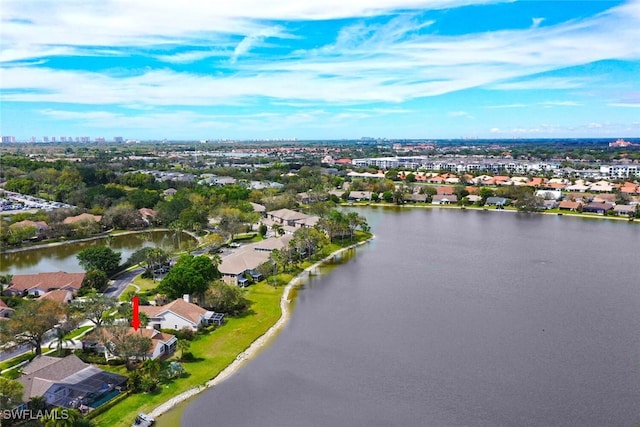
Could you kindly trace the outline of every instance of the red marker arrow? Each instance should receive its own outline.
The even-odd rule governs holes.
[[[138,330],[140,326],[139,311],[139,297],[137,296],[133,296],[132,301],[132,326],[136,331]]]

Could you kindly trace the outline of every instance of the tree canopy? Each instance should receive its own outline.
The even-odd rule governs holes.
[[[26,301],[17,307],[11,317],[7,320],[0,323],[0,342],[3,343],[13,342],[17,344],[29,343],[35,350],[37,356],[41,354],[41,346],[45,333],[58,324],[65,314],[65,309],[58,303],[54,301],[46,299],[33,300]]]
[[[107,275],[111,275],[118,269],[121,258],[121,254],[112,250],[112,249],[106,246],[99,246],[95,247],[92,247],[85,249],[78,253],[77,258],[81,266],[87,271],[93,270],[95,269],[104,271]]]
[[[184,294],[193,294],[202,296],[208,288],[210,282],[220,276],[217,266],[210,258],[204,255],[196,256],[188,254],[181,256],[175,265],[160,283],[158,290],[166,295],[171,299],[181,298]]]

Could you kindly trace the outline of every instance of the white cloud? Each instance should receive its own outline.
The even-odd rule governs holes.
[[[93,52],[91,47],[101,46],[100,54],[117,54],[127,47],[171,50],[182,44],[193,46],[191,51],[155,56],[168,63],[186,63],[228,53],[234,74],[222,76],[211,74],[178,72],[167,69],[142,69],[133,74],[123,69],[120,75],[73,70],[60,70],[21,66],[3,68],[2,76],[5,101],[140,105],[216,105],[248,102],[261,97],[288,103],[308,103],[325,102],[351,104],[378,102],[395,103],[477,87],[508,89],[543,87],[569,88],[587,84],[588,80],[571,78],[548,78],[520,81],[528,76],[600,60],[640,58],[640,2],[636,1],[610,10],[595,17],[551,26],[456,36],[425,34],[423,28],[430,24],[404,14],[384,24],[368,25],[361,23],[343,28],[334,42],[309,51],[297,51],[274,58],[248,54],[266,38],[286,39],[297,36],[292,29],[274,25],[269,19],[305,20],[332,17],[355,17],[386,13],[400,9],[440,8],[487,1],[457,0],[374,0],[367,2],[350,2],[341,0],[268,2],[241,0],[229,3],[195,0],[187,7],[175,2],[150,0],[86,2],[12,1],[3,1],[3,47],[0,56],[6,60]],[[231,35],[244,37],[234,47],[230,45]],[[511,104],[486,108],[517,108],[525,105]],[[210,47],[219,43],[225,46],[220,52]],[[233,62],[244,55],[243,61]]]
[[[457,118],[458,117],[463,117],[469,119],[475,119],[475,117],[469,113],[465,111],[453,111],[448,113],[448,116],[451,117]]]
[[[608,104],[609,106],[627,108],[640,108],[640,103],[625,103],[620,102],[616,103],[612,103]]]

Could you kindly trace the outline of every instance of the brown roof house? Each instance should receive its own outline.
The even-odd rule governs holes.
[[[154,328],[159,329],[168,329],[179,330],[185,328],[196,330],[201,326],[205,326],[212,323],[216,313],[207,310],[195,304],[186,301],[187,297],[181,299],[177,299],[168,304],[161,306],[139,306],[140,312],[146,314],[149,318],[149,325]]]
[[[173,353],[177,346],[177,339],[174,335],[150,328],[140,328],[136,330],[132,327],[122,330],[123,337],[127,337],[131,335],[137,335],[150,339],[152,344],[150,349],[144,357],[150,359],[154,359],[167,357]],[[83,347],[85,348],[89,345],[98,352],[104,354],[107,361],[120,358],[113,353],[115,347],[113,342],[117,342],[113,335],[108,329],[104,329],[101,333],[95,334],[90,338],[83,341]]]
[[[68,217],[63,220],[63,224],[72,224],[77,223],[83,221],[90,221],[99,222],[102,218],[102,216],[89,214],[90,213],[83,213],[81,214],[76,216],[72,216]]]
[[[33,237],[39,239],[45,237],[49,227],[47,223],[43,221],[37,221],[26,220],[17,222],[9,226],[10,229],[34,227],[34,233]]]
[[[70,290],[62,289],[55,289],[44,294],[38,299],[48,299],[52,300],[61,304],[67,304],[71,302],[74,298],[74,294]]]
[[[582,206],[581,202],[576,201],[562,200],[557,208],[561,210],[576,211]]]
[[[121,389],[126,386],[127,377],[113,373],[107,372],[84,362],[74,355],[70,355],[64,358],[59,358],[47,356],[39,356],[22,368],[23,375],[16,380],[23,385],[23,401],[27,402],[34,397],[43,396],[49,405],[85,410],[89,410],[102,404],[116,396]]]
[[[54,273],[45,273],[18,275],[13,276],[10,286],[5,291],[5,295],[18,296],[24,296],[28,295],[41,296],[50,291],[58,289],[71,291],[74,296],[81,287],[83,281],[85,277],[85,273],[76,273],[56,272]]]
[[[5,319],[10,317],[14,310],[13,308],[8,307],[6,303],[2,300],[0,300],[0,319]]]

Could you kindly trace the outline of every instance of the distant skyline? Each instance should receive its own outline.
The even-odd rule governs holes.
[[[0,0],[0,134],[22,140],[37,137],[83,136],[148,140],[257,139],[357,139],[361,137],[402,138],[628,138],[640,136],[640,0],[622,1],[384,0],[332,0],[230,1],[102,0],[98,1]]]

